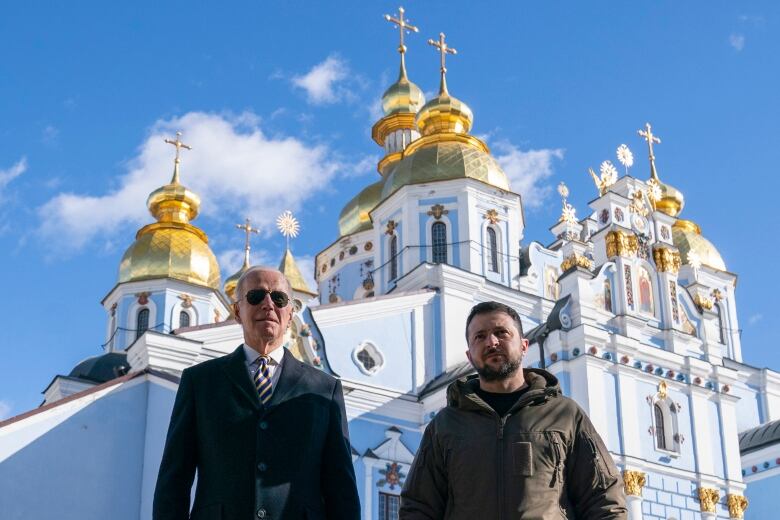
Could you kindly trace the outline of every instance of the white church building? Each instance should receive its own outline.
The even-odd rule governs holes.
[[[492,299],[517,308],[532,343],[525,366],[544,367],[557,377],[564,393],[577,401],[589,415],[622,472],[631,520],[779,518],[775,505],[780,486],[780,373],[743,364],[736,303],[737,279],[685,209],[683,193],[660,179],[653,146],[659,142],[648,123],[636,139],[648,152],[647,180],[619,174],[607,163],[595,178],[597,192],[583,218],[578,218],[562,185],[563,209],[550,237],[526,237],[523,203],[485,143],[471,133],[473,111],[449,92],[443,60],[448,48],[442,35],[437,45],[443,56],[439,94],[429,101],[407,75],[402,41],[400,75],[382,97],[384,116],[373,126],[372,137],[384,151],[377,182],[361,188],[340,213],[335,240],[315,257],[317,287],[308,287],[288,248],[279,264],[292,283],[298,308],[287,345],[296,357],[342,379],[354,461],[364,519],[396,520],[401,489],[426,424],[444,404],[447,384],[473,371],[465,356],[464,322],[472,305]],[[172,182],[152,192],[146,202],[155,221],[141,228],[121,260],[117,282],[101,302],[106,311],[106,351],[53,378],[40,407],[0,423],[0,519],[150,520],[155,482],[180,373],[191,365],[232,352],[242,341],[241,327],[230,317],[236,281],[249,264],[249,224],[244,267],[224,281],[205,232],[194,225],[201,200],[179,180],[179,138]],[[403,13],[394,22],[406,29]]]

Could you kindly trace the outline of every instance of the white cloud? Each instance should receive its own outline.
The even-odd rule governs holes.
[[[11,404],[7,401],[0,400],[0,420],[3,420],[9,417],[10,417],[12,408]]]
[[[553,163],[555,159],[562,159],[564,155],[564,149],[544,149],[523,151],[509,142],[501,141],[494,145],[496,152],[495,157],[509,178],[511,189],[523,196],[523,203],[527,209],[540,207],[553,188],[545,183],[546,180],[553,175]]]
[[[381,157],[377,155],[366,155],[357,162],[353,164],[350,164],[343,169],[340,173],[343,178],[352,178],[365,176],[369,174],[377,174],[377,165]]]
[[[224,278],[231,276],[241,268],[244,258],[244,251],[242,247],[241,249],[231,249],[220,252],[217,256],[220,267]],[[261,265],[276,268],[281,260],[281,258],[274,259],[272,255],[269,251],[252,249],[250,252],[250,265]]]
[[[348,78],[349,69],[346,63],[336,55],[331,55],[322,62],[314,66],[309,72],[302,76],[296,76],[292,78],[292,84],[306,91],[308,100],[311,104],[328,104],[337,102],[343,96],[348,93],[344,90],[339,88],[338,84]]]
[[[732,33],[729,37],[729,43],[737,52],[742,51],[745,45],[745,36],[741,34],[736,33]]]
[[[39,208],[41,222],[39,230],[43,237],[71,250],[79,249],[93,239],[106,239],[122,225],[148,223],[151,218],[144,203],[149,193],[170,180],[173,163],[173,148],[164,142],[164,138],[173,136],[177,130],[183,132],[182,140],[193,147],[192,151],[182,150],[181,182],[202,197],[202,214],[221,219],[242,219],[248,216],[263,233],[271,232],[276,215],[287,208],[296,212],[311,195],[328,186],[338,169],[347,167],[329,158],[328,148],[322,145],[309,145],[293,137],[268,137],[261,130],[259,117],[249,112],[238,115],[191,112],[180,117],[156,122],[134,158],[127,163],[127,172],[118,179],[118,187],[103,195],[60,193]]]
[[[763,314],[759,313],[751,315],[748,319],[748,324],[752,326],[753,325],[754,325],[763,319]]]
[[[26,157],[23,157],[12,166],[6,169],[0,171],[0,193],[8,184],[27,170],[27,161]]]

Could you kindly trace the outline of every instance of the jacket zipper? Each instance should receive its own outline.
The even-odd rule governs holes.
[[[504,458],[505,454],[504,445],[504,427],[509,416],[508,414],[503,417],[499,417],[498,439],[499,447],[498,481],[497,489],[498,491],[498,498],[497,502],[499,515],[498,520],[502,520],[504,516],[504,484]]]
[[[595,469],[597,473],[598,479],[598,483],[602,489],[606,489],[606,477],[604,473],[603,466],[600,455],[594,441],[589,435],[585,434],[585,437],[591,449],[594,459],[595,465]]]

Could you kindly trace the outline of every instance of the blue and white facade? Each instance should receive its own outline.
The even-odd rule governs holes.
[[[501,171],[482,176],[476,164],[495,169],[486,147],[462,129],[433,135],[407,129],[403,143],[394,145],[380,165],[382,188],[366,209],[370,222],[341,235],[315,258],[319,299],[303,303],[287,344],[298,357],[342,379],[356,474],[365,519],[396,519],[400,491],[427,423],[444,406],[447,383],[469,372],[463,328],[469,309],[479,301],[498,300],[518,310],[527,333],[546,323],[557,302],[559,325],[542,339],[530,347],[525,365],[546,367],[590,416],[624,475],[631,520],[742,519],[747,495],[750,505],[745,518],[772,518],[772,498],[780,488],[780,437],[767,434],[741,454],[740,434],[780,421],[780,373],[743,364],[736,308],[736,276],[718,262],[700,263],[691,252],[712,253],[692,223],[678,219],[679,211],[661,211],[663,200],[645,196],[653,184],[626,176],[609,185],[590,205],[588,217],[578,221],[568,216],[552,226],[553,241],[546,247],[544,237],[525,238],[522,198],[501,181]],[[48,390],[44,407],[0,423],[0,518],[48,518],[55,503],[57,518],[150,519],[152,494],[179,375],[186,367],[233,351],[243,341],[240,326],[229,319],[228,299],[215,289],[166,277],[118,284],[103,301],[108,314],[106,352],[125,352],[130,372],[104,382],[63,378]],[[443,163],[400,183],[394,172],[427,146],[440,146],[439,158],[450,152],[474,158],[455,173]],[[149,330],[138,336],[136,323],[141,309],[149,309]],[[188,327],[181,329],[182,312],[189,315]]]

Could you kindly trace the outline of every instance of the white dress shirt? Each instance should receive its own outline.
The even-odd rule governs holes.
[[[270,380],[272,388],[271,393],[275,388],[281,373],[285,347],[283,344],[269,353],[268,356],[269,360],[267,364],[270,376]],[[258,352],[245,344],[242,344],[245,353],[247,370],[250,378],[254,385],[254,377],[259,367],[259,359],[261,356]]]

